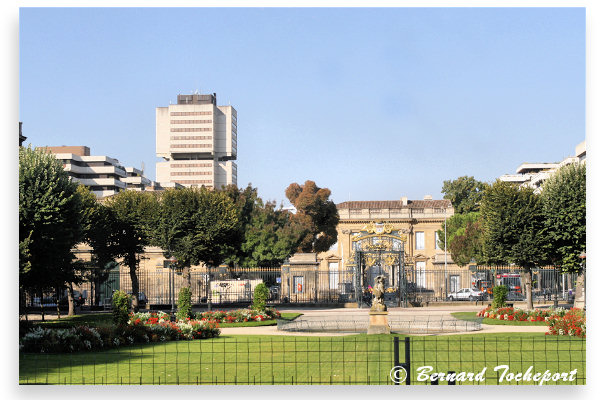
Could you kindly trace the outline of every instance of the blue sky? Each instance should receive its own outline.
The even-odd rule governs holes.
[[[168,105],[179,93],[216,92],[219,105],[232,104],[238,111],[238,184],[244,186],[251,181],[264,199],[282,201],[287,185],[309,179],[331,189],[333,201],[419,199],[428,193],[439,199],[443,181],[467,174],[488,182],[517,168],[523,161],[556,162],[574,153],[574,146],[585,139],[585,10],[581,8],[394,8],[362,9],[159,8],[47,9],[23,8],[20,14],[20,118],[31,145],[88,145],[93,154],[118,158],[123,165],[139,167],[144,161],[147,177],[155,178],[155,107]]]

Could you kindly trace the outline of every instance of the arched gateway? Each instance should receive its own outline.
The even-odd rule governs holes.
[[[360,232],[354,234],[352,238],[352,252],[346,265],[355,269],[356,282],[355,280],[356,296],[359,307],[371,306],[371,292],[377,276],[384,275],[387,287],[384,299],[388,307],[401,306],[407,306],[407,278],[405,268],[405,253],[404,248],[407,238],[406,232],[395,229],[392,225],[385,223],[372,222],[364,226]]]

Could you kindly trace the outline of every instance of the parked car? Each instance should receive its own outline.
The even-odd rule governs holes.
[[[138,306],[143,307],[145,307],[148,301],[148,300],[144,292],[139,292],[138,295]],[[126,293],[130,296],[134,293],[130,291]]]
[[[457,300],[467,300],[471,301],[476,300],[485,300],[485,292],[471,288],[464,288],[456,292],[452,292],[448,294],[448,299],[452,301]]]

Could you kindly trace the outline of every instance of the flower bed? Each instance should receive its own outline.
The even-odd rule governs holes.
[[[202,321],[214,321],[222,324],[255,321],[263,321],[277,319],[282,315],[278,311],[272,308],[267,308],[263,311],[259,311],[252,309],[241,309],[229,311],[216,311],[197,313],[196,315],[196,319]]]
[[[504,307],[495,309],[491,307],[488,307],[476,314],[480,317],[500,320],[513,321],[528,321],[532,322],[541,321],[545,321],[552,315],[560,314],[564,315],[565,310],[561,308],[546,310],[538,310],[528,311],[511,307]]]
[[[584,310],[573,308],[566,312],[563,316],[557,315],[551,316],[547,321],[549,328],[549,332],[546,332],[546,335],[564,335],[575,336],[585,338],[586,336],[586,319]]]
[[[136,343],[161,342],[173,340],[189,340],[215,337],[220,334],[217,323],[213,321],[186,321],[170,322],[168,314],[161,312],[157,313],[142,313],[130,314],[128,325],[124,326],[109,326],[99,327],[77,326],[69,329],[35,328],[24,335],[20,340],[20,350],[27,352],[53,353],[72,352],[113,348]]]
[[[586,338],[586,319],[585,314],[582,310],[575,308],[568,310],[561,308],[552,308],[548,310],[538,310],[528,311],[511,307],[506,307],[495,309],[488,307],[477,314],[480,317],[508,321],[527,321],[532,322],[545,321],[549,328],[549,332],[546,332],[547,335],[567,335]]]

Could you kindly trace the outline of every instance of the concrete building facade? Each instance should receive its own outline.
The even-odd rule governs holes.
[[[157,185],[145,177],[144,178],[142,171],[133,167],[123,167],[117,159],[106,156],[94,156],[90,155],[90,148],[86,146],[50,146],[43,149],[48,152],[52,153],[56,158],[62,162],[65,170],[70,175],[71,179],[89,187],[92,192],[99,198],[110,196],[124,190],[136,190],[141,191]]]
[[[231,106],[218,106],[215,93],[206,95],[199,94],[177,95],[177,104],[156,108],[156,155],[166,161],[156,163],[156,180],[160,182],[175,182],[187,187],[198,187],[219,188],[231,184],[237,185],[237,166],[234,161],[237,157],[237,111]]]
[[[560,168],[565,165],[576,163],[586,163],[586,143],[584,140],[575,147],[575,156],[567,157],[560,162],[542,163],[534,163],[526,162],[521,164],[517,169],[515,174],[506,174],[499,177],[500,181],[510,182],[518,184],[522,187],[529,187],[534,189],[536,193],[542,192],[542,184]]]

